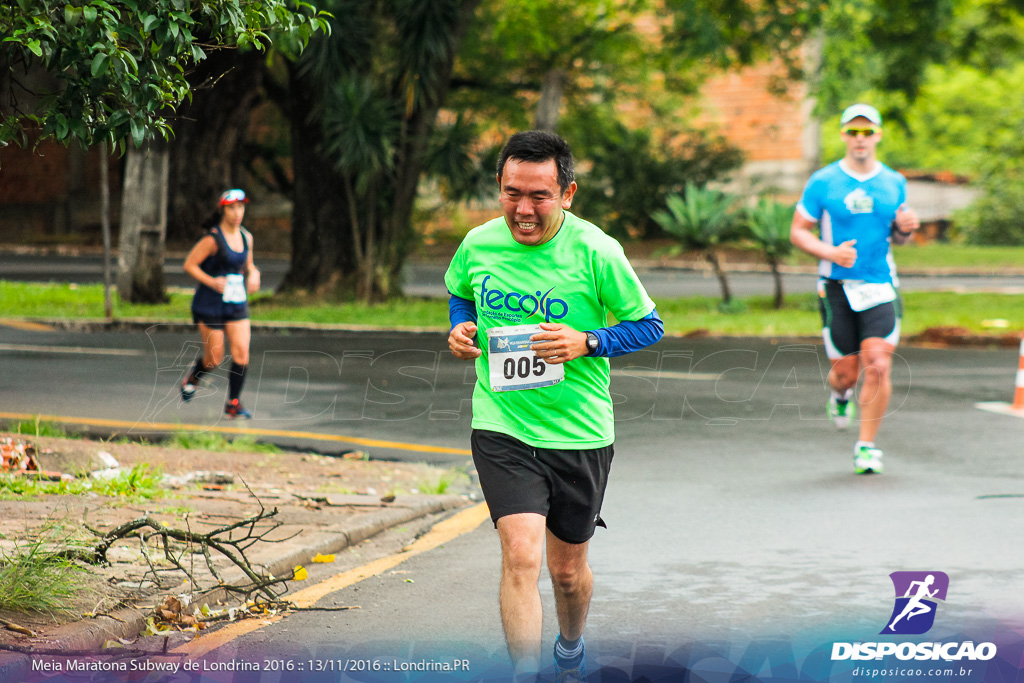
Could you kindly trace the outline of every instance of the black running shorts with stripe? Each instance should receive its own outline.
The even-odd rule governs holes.
[[[902,314],[902,304],[898,295],[895,301],[882,304],[860,312],[852,311],[841,281],[822,279],[819,283],[819,309],[822,317],[823,333],[827,354],[830,359],[836,359],[859,352],[862,340],[869,338],[881,338],[894,346],[898,345],[900,334],[900,325]]]

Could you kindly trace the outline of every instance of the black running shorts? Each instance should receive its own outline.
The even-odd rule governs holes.
[[[899,296],[895,301],[882,304],[860,312],[852,311],[841,281],[824,279],[819,282],[819,306],[822,319],[824,341],[828,357],[834,360],[860,351],[861,342],[868,338],[881,338],[895,347],[899,343],[902,306]]]
[[[484,430],[473,430],[471,440],[472,452],[480,483],[494,523],[503,516],[521,513],[537,513],[545,516],[547,528],[562,541],[575,544],[587,542],[593,535],[597,526],[606,527],[600,513],[613,455],[613,446],[594,449],[571,450],[536,448],[506,434]]]

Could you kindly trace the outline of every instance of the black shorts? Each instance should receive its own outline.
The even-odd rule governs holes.
[[[240,320],[245,320],[249,318],[247,307],[244,303],[240,305],[224,305],[222,309],[216,313],[196,311],[194,308],[192,312],[194,324],[204,323],[207,327],[216,330],[223,330],[226,322],[232,322]]]
[[[899,342],[902,311],[902,304],[898,294],[895,301],[882,304],[860,312],[852,311],[841,281],[822,279],[819,284],[819,307],[822,319],[824,341],[828,357],[834,360],[860,351],[861,342],[868,338],[881,338],[895,347]]]
[[[545,516],[547,528],[561,541],[577,544],[586,542],[593,536],[596,526],[606,527],[600,513],[613,455],[613,446],[594,449],[572,450],[535,448],[503,433],[474,429],[471,438],[472,454],[493,523],[503,516],[521,513],[537,513]]]

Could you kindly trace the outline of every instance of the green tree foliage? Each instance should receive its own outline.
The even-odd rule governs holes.
[[[482,5],[458,62],[450,105],[504,130],[534,127],[555,128],[570,141],[581,165],[577,210],[618,236],[649,237],[660,231],[650,216],[650,207],[662,205],[670,192],[681,192],[687,180],[702,185],[737,168],[743,162],[739,151],[711,130],[700,129],[694,122],[693,96],[707,77],[718,70],[784,55],[796,74],[797,47],[821,16],[824,4],[810,0],[775,0],[754,5],[736,0],[581,0],[570,4],[555,0],[507,0]]]
[[[917,97],[923,82],[923,74],[929,65],[947,60],[951,53],[949,33],[955,17],[954,0],[843,0],[829,4],[822,18],[824,46],[818,82],[819,112],[826,118],[837,114],[860,94],[872,88],[902,95],[888,107],[883,107],[883,116],[892,121],[901,121],[906,104]]]
[[[784,302],[784,292],[780,266],[783,261],[795,249],[789,239],[795,206],[761,197],[755,206],[747,207],[745,215],[745,224],[748,231],[763,252],[773,275],[775,292],[774,297],[774,308],[781,309]]]
[[[976,177],[1015,162],[1012,155],[1017,153],[1014,147],[1019,132],[1016,127],[1024,100],[1019,84],[1024,76],[1024,62],[1012,67],[985,73],[973,67],[956,65],[933,66],[929,68],[918,99],[905,109],[904,125],[886,124],[883,138],[878,148],[879,156],[891,167],[933,171],[945,171]],[[828,159],[840,158],[846,149],[838,131],[838,115],[830,126],[826,123],[823,139],[824,156]],[[892,102],[902,96],[880,91],[868,91],[859,98],[871,101],[884,108],[895,106]]]
[[[669,195],[666,201],[667,209],[656,210],[651,216],[668,233],[679,241],[678,249],[699,249],[713,269],[720,284],[723,306],[729,306],[732,302],[732,295],[728,280],[717,251],[720,245],[734,238],[737,232],[738,224],[734,211],[736,197],[727,193],[688,183],[683,197],[674,193]]]
[[[720,70],[752,63],[780,57],[790,69],[790,77],[802,76],[802,66],[799,61],[801,45],[819,24],[831,3],[814,0],[767,0],[755,3],[744,0],[664,0],[664,12],[671,20],[665,31],[665,45],[669,59],[680,60],[687,66],[709,63]]]
[[[954,214],[957,231],[967,243],[982,245],[1024,245],[1024,170],[1018,169],[1015,173],[995,175],[986,179],[980,184],[984,194],[969,207]]]
[[[137,145],[156,134],[170,135],[169,115],[190,95],[189,71],[211,51],[225,47],[262,47],[269,41],[268,32],[279,32],[284,49],[300,49],[316,31],[326,27],[325,17],[301,0],[255,0],[243,3],[206,0],[13,0],[0,5],[0,138],[0,143],[27,143],[26,126],[37,126],[43,136],[66,142],[77,140],[87,146],[104,139],[123,144],[130,139]]]
[[[891,167],[950,172],[974,178],[984,195],[973,207],[956,215],[957,233],[974,244],[1024,244],[1024,235],[1018,226],[1024,221],[1024,197],[1019,189],[1022,176],[1019,113],[1024,102],[1019,85],[1024,75],[1024,5],[1018,0],[929,0],[904,7],[902,3],[880,6],[872,0],[851,0],[833,4],[825,20],[826,46],[819,108],[827,120],[837,121],[838,110],[854,100],[871,101],[881,109],[888,122],[878,155]],[[827,160],[842,156],[843,147],[835,128],[825,125],[823,150]],[[878,27],[901,18],[901,26]]]
[[[574,206],[588,218],[616,237],[645,239],[660,234],[660,226],[651,216],[650,207],[663,205],[669,194],[683,192],[687,182],[703,185],[736,169],[742,164],[742,153],[719,136],[695,134],[672,147],[670,143],[660,142],[650,130],[630,130],[619,120],[595,120],[583,111],[567,122],[566,133],[585,152],[587,162],[591,165],[574,198]]]

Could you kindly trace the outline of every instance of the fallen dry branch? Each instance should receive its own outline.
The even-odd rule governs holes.
[[[101,539],[90,549],[68,548],[62,554],[66,557],[92,564],[110,564],[106,554],[114,544],[125,539],[138,538],[148,568],[142,579],[151,576],[157,585],[161,584],[159,572],[164,571],[157,568],[158,559],[164,559],[174,567],[170,570],[183,572],[193,586],[199,586],[191,566],[191,557],[198,554],[202,556],[209,571],[221,587],[232,593],[248,597],[254,594],[272,602],[287,591],[285,582],[292,577],[277,578],[254,567],[246,555],[247,551],[258,542],[279,543],[294,537],[271,539],[271,534],[281,527],[282,523],[270,520],[278,514],[278,508],[267,510],[253,493],[260,506],[259,512],[249,517],[216,527],[205,533],[171,527],[147,514],[105,532],[86,527]],[[216,566],[215,555],[226,558],[245,575],[245,581],[238,584],[228,584]],[[162,558],[153,557],[157,552]]]

